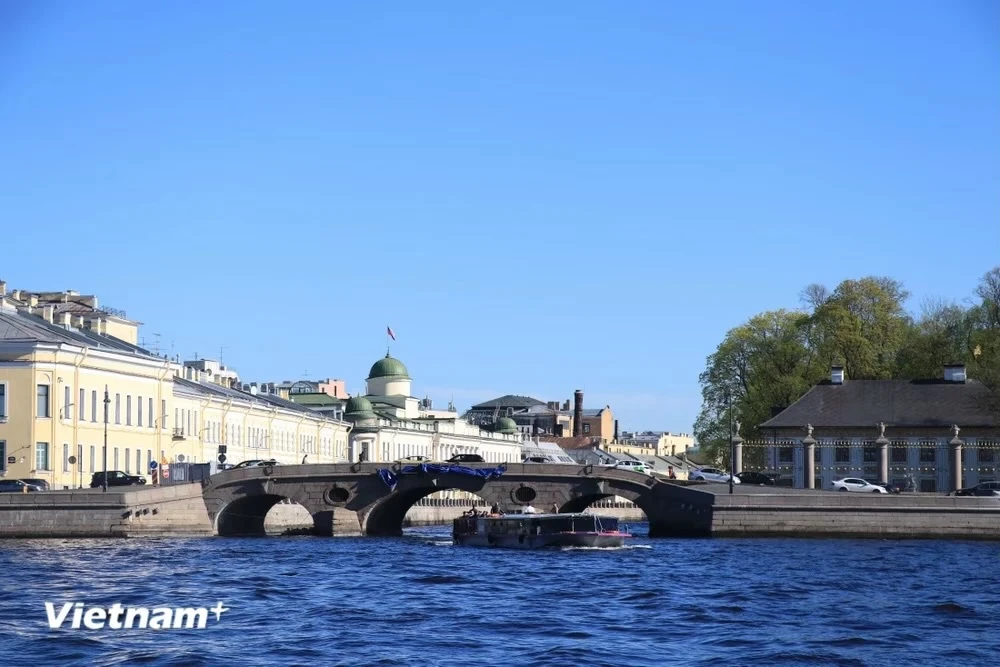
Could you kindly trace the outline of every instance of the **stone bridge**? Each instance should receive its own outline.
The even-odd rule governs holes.
[[[436,492],[452,489],[475,493],[488,507],[495,503],[507,513],[529,503],[543,512],[555,505],[563,512],[578,512],[601,499],[616,495],[635,503],[648,516],[651,537],[706,534],[710,530],[712,494],[684,487],[684,483],[667,482],[636,472],[590,465],[548,464],[508,464],[505,474],[493,480],[459,473],[422,473],[399,475],[397,487],[391,491],[376,472],[383,467],[398,473],[400,464],[358,463],[289,465],[233,469],[216,474],[203,483],[203,497],[216,535],[264,535],[264,517],[274,505],[286,498],[301,505],[313,516],[315,533],[322,535],[401,535],[404,516],[417,501]],[[466,464],[473,468],[494,468],[495,464]]]

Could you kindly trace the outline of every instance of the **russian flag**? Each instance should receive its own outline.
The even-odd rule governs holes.
[[[394,333],[390,327],[387,327],[387,333],[395,342],[395,337]]]

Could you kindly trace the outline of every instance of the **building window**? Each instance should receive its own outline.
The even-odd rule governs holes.
[[[850,463],[850,448],[845,446],[839,446],[835,448],[835,463]]]
[[[71,406],[71,387],[67,385],[64,388],[64,403],[63,407],[62,416],[65,419],[70,419],[72,415],[70,410]]]
[[[40,471],[49,470],[49,443],[45,442],[37,442],[35,449],[35,470]]]
[[[141,396],[137,396],[137,426],[142,428],[143,424],[143,400]]]
[[[153,460],[152,452],[151,450],[147,450],[147,470],[150,469],[149,463],[150,464]]]
[[[70,454],[70,447],[68,443],[64,443],[63,454],[63,472],[69,472],[70,470],[69,458]]]
[[[900,463],[905,464],[908,460],[908,449],[905,445],[903,446],[895,445],[891,447],[891,459],[893,463]]]
[[[793,460],[793,447],[781,447],[778,452],[779,462],[786,463],[791,463]]]
[[[919,490],[922,492],[937,492],[937,484],[935,479],[931,478],[932,479],[921,479],[919,483]]]
[[[0,471],[6,471],[6,444],[4,440],[0,440]]]
[[[993,464],[995,461],[996,450],[988,446],[978,448],[978,459],[980,463],[988,463]]]
[[[91,422],[97,422],[98,415],[97,402],[97,391],[93,390],[91,393],[91,403],[92,407],[91,412]]]
[[[148,425],[151,429],[155,427],[155,423],[153,407],[153,399],[150,397],[148,400]]]
[[[95,473],[96,469],[96,446],[90,446],[89,454],[90,464],[90,471]]]
[[[121,424],[120,413],[121,402],[120,399],[120,394],[116,392],[115,397],[115,424]]]
[[[84,470],[83,465],[83,445],[78,443],[77,454],[77,464],[79,472]]]
[[[132,423],[132,399],[131,395],[126,395],[126,425],[131,427]]]
[[[85,403],[86,393],[84,388],[79,389],[78,410],[78,417],[81,422],[85,419]]]
[[[919,459],[921,463],[936,463],[937,453],[936,446],[922,446],[920,449],[920,457]]]
[[[136,449],[135,455],[136,471],[137,474],[142,474],[143,472],[141,464],[141,458],[142,458],[140,449]]]
[[[39,384],[36,391],[37,395],[37,417],[44,418],[50,417],[49,389],[49,385],[45,384]]]
[[[584,424],[583,425],[583,433],[587,434],[591,432],[591,424],[587,423],[586,423]]]
[[[877,463],[879,460],[879,448],[874,446],[865,446],[863,449],[863,461],[866,463]]]
[[[124,453],[125,463],[124,461],[125,467],[125,472],[127,473],[131,472],[131,448],[125,448]]]
[[[5,419],[7,416],[6,398],[7,394],[7,383],[0,383],[0,420]]]
[[[115,447],[113,457],[113,469],[118,471],[119,467],[119,448]]]

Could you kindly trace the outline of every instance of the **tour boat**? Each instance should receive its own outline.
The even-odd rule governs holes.
[[[476,515],[467,514],[453,521],[453,539],[456,544],[462,545],[533,549],[549,547],[621,547],[630,533],[620,530],[618,518],[583,513],[540,514],[536,513],[499,514],[484,513]]]

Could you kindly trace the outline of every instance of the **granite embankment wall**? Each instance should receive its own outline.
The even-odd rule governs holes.
[[[214,533],[204,503],[200,484],[178,484],[161,487],[121,487],[121,491],[113,488],[106,493],[98,489],[77,490],[22,494],[10,493],[0,494],[0,537],[126,537],[146,535],[210,535]]]
[[[772,536],[945,539],[1000,540],[1000,498],[956,497],[924,495],[897,495],[815,492],[794,494],[717,495],[712,506],[711,534],[718,536]]]

